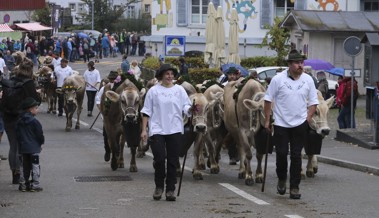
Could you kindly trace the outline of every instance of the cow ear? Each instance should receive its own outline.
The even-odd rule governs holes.
[[[330,97],[330,98],[326,100],[328,107],[329,108],[331,108],[333,105],[335,98],[335,96],[334,96]]]
[[[113,91],[107,91],[105,94],[107,98],[113,102],[118,102],[120,98],[120,95]]]
[[[243,100],[243,103],[246,108],[250,110],[255,111],[259,110],[261,108],[261,104],[259,102],[251,100],[252,99],[247,99]]]
[[[142,98],[146,93],[146,89],[144,88],[143,87],[139,93],[140,97]]]
[[[59,89],[56,89],[56,93],[61,94],[63,94],[64,93],[62,89],[61,88],[57,88]]]

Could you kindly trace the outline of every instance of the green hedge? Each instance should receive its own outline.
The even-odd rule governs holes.
[[[189,70],[189,74],[190,78],[193,83],[198,84],[202,83],[206,80],[216,80],[223,74],[216,68],[190,68]]]
[[[241,66],[242,66],[247,69],[256,68],[256,67],[273,66],[287,66],[287,64],[284,59],[283,61],[282,59],[281,63],[277,63],[277,61],[276,57],[258,56],[254,56],[256,57],[252,57],[246,58],[241,60]]]

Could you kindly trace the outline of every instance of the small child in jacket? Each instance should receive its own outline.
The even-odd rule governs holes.
[[[40,185],[40,171],[39,156],[42,149],[42,144],[44,144],[44,137],[41,123],[35,118],[38,112],[39,101],[38,103],[34,98],[29,97],[22,101],[20,107],[23,111],[20,116],[17,122],[16,127],[16,133],[19,143],[18,147],[20,161],[21,165],[20,171],[22,172],[20,178],[19,190],[22,192],[29,191],[34,192],[38,192],[43,190]],[[31,180],[28,179],[31,175]]]

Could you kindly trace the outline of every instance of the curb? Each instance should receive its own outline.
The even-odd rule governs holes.
[[[359,171],[366,173],[371,174],[378,176],[379,176],[379,168],[372,166],[356,163],[328,157],[322,156],[317,156],[318,162],[337,166],[354,170]]]

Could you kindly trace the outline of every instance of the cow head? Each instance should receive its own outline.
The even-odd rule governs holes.
[[[253,97],[252,99],[247,99],[243,100],[243,103],[246,108],[249,109],[250,113],[250,129],[255,132],[256,132],[260,129],[258,128],[264,127],[265,123],[264,106],[264,97],[265,93],[263,92],[257,92]]]
[[[324,137],[329,134],[330,130],[330,128],[328,125],[327,116],[329,109],[333,104],[335,97],[333,96],[326,100],[324,100],[320,91],[318,91],[318,99],[319,103],[317,106],[316,111],[310,123],[309,124],[310,128],[311,128],[317,132],[317,134],[322,135],[320,136]]]
[[[194,111],[192,113],[192,124],[194,127],[194,132],[203,133],[207,132],[207,112],[209,107],[209,103],[207,99],[204,95],[203,93],[197,93],[190,95],[190,100],[195,103],[196,107]]]
[[[146,92],[145,88],[141,89],[141,91],[138,91],[138,89],[134,87],[127,87],[120,93],[122,94],[118,94],[115,92],[111,91],[107,91],[105,96],[113,102],[120,102],[121,109],[123,114],[123,121],[126,122],[137,122],[139,114],[140,107],[142,104],[142,99]]]
[[[78,91],[83,87],[77,87],[68,85],[64,85],[62,88],[58,89],[56,89],[56,92],[59,94],[63,94],[64,96],[64,105],[67,111],[66,112],[67,114],[75,112],[76,108],[78,104],[77,99],[77,91]]]

